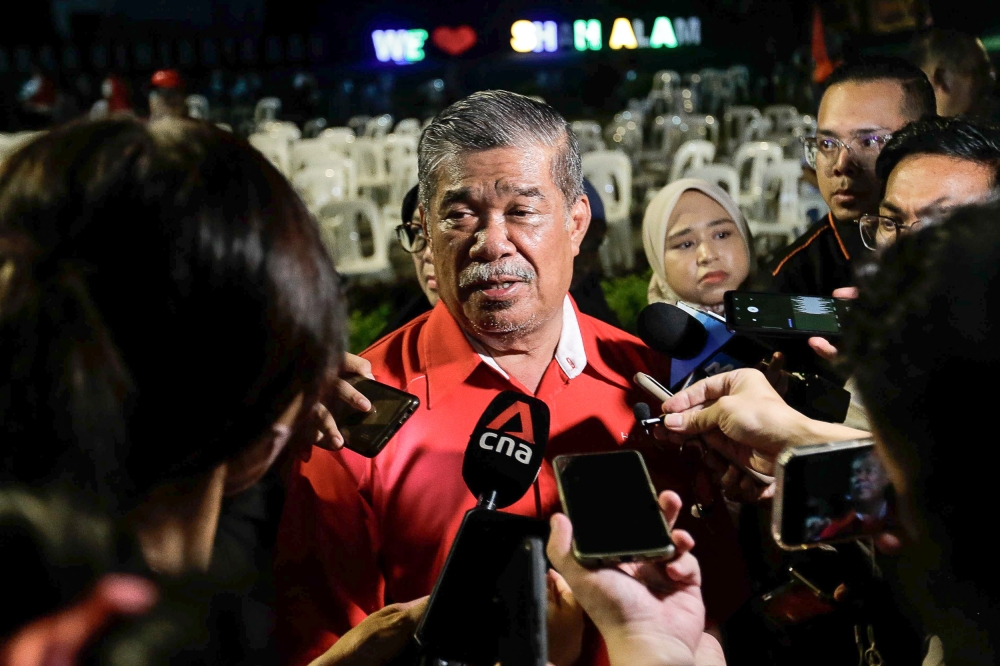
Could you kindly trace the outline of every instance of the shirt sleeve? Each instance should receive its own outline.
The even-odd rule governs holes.
[[[345,633],[384,605],[384,580],[378,564],[379,540],[378,520],[368,501],[372,462],[350,451],[333,452],[313,447],[310,460],[297,462],[290,481],[278,536],[274,566],[277,591],[277,636],[283,664],[306,664],[321,655]]]

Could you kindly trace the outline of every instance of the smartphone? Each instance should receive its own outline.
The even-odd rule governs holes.
[[[371,401],[372,409],[368,412],[362,412],[339,400],[335,402],[332,413],[338,428],[343,436],[345,447],[363,456],[371,458],[376,456],[405,422],[410,418],[420,404],[418,397],[390,386],[359,376],[354,376],[345,380]]]
[[[772,534],[780,547],[790,550],[802,549],[824,544],[869,537],[895,526],[895,495],[887,475],[874,450],[872,440],[864,439],[786,449],[778,458],[776,477],[777,484],[772,513]]]
[[[657,497],[642,455],[633,449],[616,452],[558,456],[552,461],[563,509],[574,526],[573,551],[577,561],[586,566],[595,567],[640,560],[666,560],[674,557],[675,549],[669,527],[658,504]]]
[[[432,658],[472,664],[496,664],[501,655],[525,650],[515,642],[519,636],[530,644],[544,642],[546,607],[545,567],[543,553],[549,530],[546,521],[501,512],[475,508],[466,513],[440,575],[431,594],[427,610],[421,619],[415,635],[425,653]],[[532,663],[524,660],[509,663]]]
[[[825,297],[754,292],[730,291],[724,294],[724,304],[728,329],[746,335],[796,337],[808,337],[817,336],[837,338],[841,335],[841,323],[851,304],[850,300]]]

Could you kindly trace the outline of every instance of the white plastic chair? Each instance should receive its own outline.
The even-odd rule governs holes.
[[[735,201],[739,193],[739,175],[735,169],[731,166],[722,164],[707,164],[703,166],[689,171],[683,177],[701,179],[717,185],[726,190]]]
[[[283,138],[290,142],[299,140],[301,137],[301,131],[295,123],[288,121],[268,121],[258,126],[258,132],[267,134]]]
[[[783,159],[783,153],[780,145],[769,142],[754,142],[742,145],[737,150],[733,160],[733,165],[740,177],[741,185],[737,202],[744,211],[748,219],[757,219],[761,213],[766,170],[772,163],[779,162]]]
[[[286,177],[291,174],[291,166],[289,142],[285,137],[268,133],[253,133],[248,138],[248,142],[259,151]]]
[[[258,126],[264,123],[277,120],[277,118],[282,106],[281,99],[274,97],[266,97],[259,100],[256,105],[254,111],[254,125]]]
[[[406,135],[419,137],[421,130],[420,121],[416,118],[407,118],[398,122],[393,132],[396,135]]]
[[[691,140],[681,144],[673,157],[669,180],[671,182],[682,178],[687,171],[699,168],[713,161],[716,150],[715,145],[708,141],[702,140]]]
[[[319,138],[305,139],[290,144],[290,171],[294,174],[301,170],[313,167],[325,167],[332,159],[341,155],[329,142]]]
[[[185,101],[189,117],[197,119],[207,120],[209,116],[209,103],[207,99],[204,95],[196,95],[188,95]]]
[[[388,174],[391,178],[397,168],[397,164],[408,160],[411,156],[415,158],[417,154],[419,136],[410,134],[389,134],[385,139],[385,153],[386,157]]]
[[[353,130],[347,127],[337,127],[324,130],[317,139],[327,144],[331,150],[345,156],[350,156],[353,144],[356,139]]]
[[[790,134],[797,123],[800,123],[802,116],[794,106],[788,105],[771,105],[764,108],[763,116],[771,121],[772,131],[777,134]]]
[[[388,184],[388,177],[386,165],[386,140],[366,137],[360,137],[350,144],[350,155],[357,166],[359,188],[364,189],[383,187]]]
[[[608,232],[600,251],[602,264],[606,273],[610,274],[614,265],[621,265],[628,270],[634,268],[634,254],[632,246],[632,231],[630,214],[632,201],[632,165],[627,156],[619,151],[600,151],[586,154],[582,156],[583,173],[599,193],[605,210]]]
[[[765,187],[777,189],[778,214],[774,221],[764,220],[752,220],[751,225],[754,235],[766,234],[783,236],[786,242],[793,240],[801,234],[805,227],[806,220],[800,209],[799,192],[802,169],[800,161],[787,159],[767,164],[765,175]]]
[[[326,128],[327,122],[325,118],[319,117],[306,121],[304,124],[302,133],[304,138],[316,138]]]
[[[662,91],[671,94],[681,83],[682,79],[679,73],[673,70],[660,70],[654,74],[651,92],[658,91]]]
[[[294,174],[291,180],[293,186],[303,200],[309,210],[315,215],[325,206],[334,201],[343,201],[349,198],[349,190],[347,180],[347,175],[343,169],[337,169],[330,167],[314,166],[302,170]]]
[[[366,200],[356,201],[333,201],[322,207],[317,215],[321,236],[333,258],[338,272],[343,275],[369,275],[380,274],[391,279],[392,271],[388,253],[389,239],[378,208],[373,202]],[[360,221],[368,228],[372,252],[367,255],[364,250]]]
[[[366,122],[364,130],[364,136],[372,138],[381,138],[387,136],[393,125],[393,117],[388,114],[384,114],[370,119]]]
[[[602,137],[602,131],[600,125],[595,121],[575,121],[571,123],[571,129],[577,138],[580,154],[584,153],[605,150],[606,146]]]
[[[723,115],[723,126],[727,153],[732,154],[738,146],[749,140],[743,136],[753,121],[759,122],[763,116],[757,108],[750,106],[730,106]]]

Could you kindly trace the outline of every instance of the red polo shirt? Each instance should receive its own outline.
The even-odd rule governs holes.
[[[392,602],[412,600],[430,593],[465,512],[477,503],[460,476],[463,458],[474,425],[492,399],[502,390],[529,391],[483,359],[441,302],[432,310],[375,344],[362,355],[372,363],[374,378],[419,396],[421,406],[378,456],[370,460],[347,450],[335,452],[314,448],[308,461],[297,463],[290,485],[279,534],[275,564],[278,589],[278,629],[285,663],[308,663],[369,614]],[[631,405],[651,398],[632,384],[631,377],[639,370],[661,378],[669,375],[669,360],[652,352],[633,336],[581,313],[567,300],[562,340],[534,395],[548,404],[551,415],[550,439],[538,481],[544,518],[560,508],[550,460],[557,455],[634,448],[643,452],[657,489],[675,489],[688,504],[696,493],[692,486],[700,466],[674,448],[663,448],[636,428]],[[716,491],[716,509],[705,519],[693,519],[685,510],[678,525],[692,532],[703,571],[704,593],[710,621],[721,622],[747,598],[749,592],[734,527]],[[505,511],[536,517],[535,493],[530,492]]]

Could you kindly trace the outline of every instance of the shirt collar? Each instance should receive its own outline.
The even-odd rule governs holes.
[[[427,394],[428,408],[432,407],[433,402],[440,399],[452,388],[465,381],[482,362],[508,381],[509,376],[489,354],[484,346],[464,332],[441,301],[433,309],[423,330],[418,344],[423,371],[427,378]],[[576,310],[571,298],[567,294],[563,302],[561,335],[555,351],[555,360],[570,381],[580,375],[588,365],[588,358]]]

